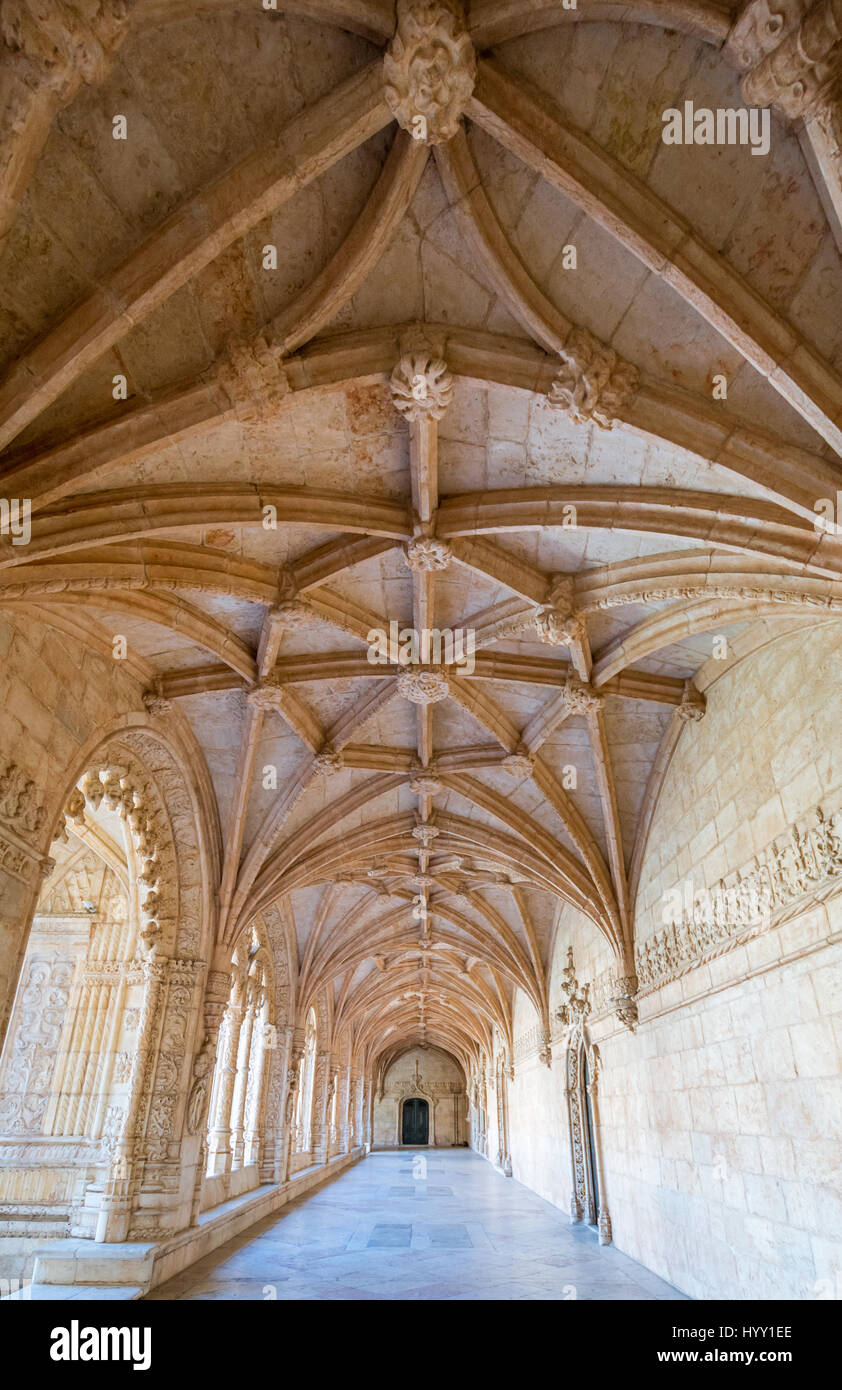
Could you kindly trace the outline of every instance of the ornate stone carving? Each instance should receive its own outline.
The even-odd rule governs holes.
[[[660,585],[651,589],[630,587],[622,592],[596,599],[594,606],[598,611],[633,604],[704,598],[719,598],[744,600],[751,602],[778,604],[788,607],[801,608],[826,612],[842,612],[842,600],[830,595],[794,592],[786,587],[775,590],[765,589],[755,586],[705,582],[704,586],[680,585]]]
[[[583,1026],[592,1009],[589,997],[589,984],[580,986],[576,977],[572,945],[568,949],[567,965],[562,973],[562,992],[565,1000],[556,1010],[556,1017],[564,1027]]]
[[[575,642],[580,642],[587,636],[587,629],[581,618],[550,607],[546,607],[538,610],[534,618],[534,625],[539,640],[548,645],[569,647]]]
[[[638,980],[636,975],[615,977],[612,993],[611,1003],[615,1013],[620,1022],[632,1032],[635,1031],[638,1021],[638,1006],[634,996],[637,992]]]
[[[327,743],[314,757],[313,767],[318,776],[329,777],[342,770],[344,766],[344,762],[341,752],[335,749],[332,744]]]
[[[188,1098],[186,1114],[186,1125],[188,1133],[195,1134],[200,1130],[204,1122],[208,1093],[216,1057],[216,1048],[213,1040],[206,1036],[195,1059],[193,1067],[193,1079]]]
[[[53,89],[63,101],[70,97],[82,81],[89,84],[100,82],[107,75],[112,57],[127,34],[131,0],[91,0],[82,4],[59,3],[55,0],[4,0],[0,17],[0,35],[11,52],[29,65],[19,76],[30,88],[43,83]]]
[[[442,785],[438,778],[438,771],[435,764],[425,767],[418,763],[412,766],[409,781],[409,785],[412,792],[417,795],[423,795],[436,796],[442,789]]]
[[[565,701],[571,714],[584,714],[601,709],[604,704],[605,697],[591,686],[571,676],[564,686]]]
[[[310,626],[314,618],[312,611],[301,601],[293,598],[280,600],[272,610],[272,618],[287,632],[294,632],[299,631]]]
[[[532,774],[534,767],[534,757],[528,753],[527,749],[521,745],[515,752],[506,756],[502,761],[501,765],[507,774],[519,781],[527,780]]]
[[[0,1093],[0,1131],[9,1134],[40,1134],[50,1091],[50,1086],[73,981],[74,963],[72,959],[36,959],[30,961],[22,978],[10,1032],[11,1048],[7,1049]]]
[[[640,994],[653,991],[772,926],[776,916],[805,895],[842,876],[842,810],[830,815],[819,805],[810,817],[793,825],[747,868],[736,873],[731,883],[722,882],[714,889],[694,895],[692,908],[685,907],[680,917],[636,947],[636,967]]]
[[[777,46],[785,34],[798,25],[804,8],[802,0],[757,0],[750,0],[734,22],[723,52],[735,66],[746,68],[752,67]]]
[[[447,677],[440,672],[415,669],[401,671],[397,678],[398,694],[414,704],[425,705],[440,702],[449,696],[449,683]]]
[[[472,94],[476,76],[476,56],[466,29],[463,9],[458,0],[398,0],[396,33],[384,57],[385,97],[399,124],[415,138],[430,146],[446,142],[456,133],[463,112]]]
[[[162,717],[171,713],[173,706],[172,700],[164,696],[158,688],[153,688],[143,692],[142,698],[144,707],[149,714],[155,717]]]
[[[290,388],[280,349],[271,343],[262,335],[251,339],[231,338],[226,345],[226,355],[218,364],[218,378],[232,400],[239,418],[248,421],[271,417],[289,393]]]
[[[264,711],[281,711],[284,701],[284,686],[278,677],[269,674],[266,678],[246,692],[246,700],[253,709]]]
[[[435,839],[440,833],[438,828],[433,824],[425,823],[414,826],[412,830],[412,836],[421,842],[425,849],[429,849]]]
[[[443,417],[452,399],[453,393],[453,378],[444,359],[420,342],[404,352],[392,373],[390,388],[396,410],[408,421],[414,421],[426,416],[437,420]]]
[[[706,700],[704,694],[698,690],[690,678],[685,684],[680,703],[677,707],[677,713],[680,719],[685,722],[698,722],[704,717],[706,710]]]
[[[575,327],[560,352],[562,365],[548,393],[549,404],[566,412],[578,424],[594,422],[602,428],[612,428],[618,413],[636,389],[639,375],[635,367],[619,358],[616,352],[604,345],[587,329]]]
[[[776,46],[765,54],[743,80],[743,94],[748,104],[759,106],[776,105],[791,120],[806,115],[824,98],[842,71],[842,15],[835,0],[818,0],[794,24],[784,5],[770,19],[765,32],[777,24],[778,40]],[[789,27],[784,21],[790,19]]]
[[[0,821],[4,822],[12,829],[23,835],[32,835],[42,828],[47,813],[40,801],[35,783],[13,762],[9,762],[0,777]]]
[[[432,536],[421,535],[409,542],[405,549],[405,557],[407,565],[410,569],[417,572],[432,571],[441,571],[447,569],[450,563],[451,553],[449,544]]]

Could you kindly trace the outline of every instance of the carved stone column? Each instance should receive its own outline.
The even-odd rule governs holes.
[[[590,1100],[591,1115],[593,1126],[593,1145],[598,1193],[598,1214],[597,1223],[599,1245],[607,1245],[612,1242],[612,1232],[610,1216],[605,1193],[605,1180],[602,1154],[601,1131],[598,1102],[598,1085],[600,1062],[599,1052],[595,1046],[591,1048],[591,1060],[587,1088],[587,1094]]]
[[[154,953],[143,964],[143,996],[135,1050],[129,1079],[128,1102],[101,1198],[95,1239],[102,1242],[118,1242],[126,1240],[131,1220],[133,1201],[139,1185],[143,1118],[141,1106],[150,1088],[151,1072],[158,1045],[162,1019],[162,1002],[168,962],[157,958]]]
[[[44,828],[47,814],[34,783],[14,763],[0,764],[0,1047],[2,1047],[24,957],[28,931],[42,883],[52,864],[41,848],[46,832]]]
[[[240,1028],[231,1109],[230,1134],[231,1168],[237,1169],[243,1166],[244,1152],[244,1129],[246,1105],[252,1059],[252,1039],[256,1016],[257,1004],[250,986]]]
[[[332,1058],[328,1051],[317,1053],[313,1100],[311,1141],[314,1164],[324,1164],[327,1160],[329,1143],[328,1126],[328,1109]]]
[[[207,1124],[220,1030],[230,995],[231,975],[227,971],[212,969],[207,972],[203,1010],[204,1039],[199,1052],[194,1060],[191,1086],[186,1110],[185,1127],[188,1135],[198,1136],[198,1143],[190,1224],[195,1224],[200,1210],[202,1191],[208,1158]]]
[[[291,1175],[291,1162],[295,1149],[295,1117],[301,1081],[301,1065],[304,1054],[304,1035],[302,1030],[289,1028],[287,1032],[287,1052],[286,1093],[284,1105],[284,1121],[282,1137],[282,1153],[279,1168],[279,1180],[286,1183]]]
[[[241,1005],[232,1003],[226,1008],[221,1037],[215,1110],[209,1141],[209,1174],[216,1175],[227,1171],[232,1167],[231,1119],[243,1009]]]

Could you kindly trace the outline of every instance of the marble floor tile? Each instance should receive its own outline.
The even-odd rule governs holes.
[[[412,1158],[406,1151],[375,1153],[326,1186],[237,1237],[148,1295],[153,1300],[359,1300],[363,1301],[484,1300],[683,1300],[686,1296],[614,1248],[598,1246],[594,1231],[570,1225],[566,1215],[512,1179],[506,1179],[469,1149],[440,1150],[414,1180]]]

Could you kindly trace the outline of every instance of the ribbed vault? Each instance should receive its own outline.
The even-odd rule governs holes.
[[[750,650],[751,634],[842,615],[842,547],[836,528],[817,524],[817,502],[842,490],[842,335],[839,328],[839,165],[825,124],[784,96],[773,60],[800,18],[771,40],[755,0],[740,13],[708,3],[478,0],[468,8],[361,0],[295,0],[267,13],[233,0],[138,0],[123,13],[105,0],[84,24],[73,5],[35,34],[28,0],[15,0],[2,20],[12,119],[0,194],[3,375],[0,385],[0,492],[32,502],[31,541],[0,535],[0,605],[105,652],[119,635],[152,717],[191,730],[213,784],[222,827],[217,936],[223,958],[260,913],[282,912],[296,984],[295,1024],[327,999],[332,1032],[381,1073],[412,1044],[440,1044],[468,1070],[497,1030],[511,1049],[514,994],[522,991],[548,1026],[547,970],[560,909],[571,902],[610,944],[619,978],[634,977],[634,885],[660,783],[681,729],[704,714],[704,690],[717,676],[713,639]],[[450,130],[415,130],[395,91],[393,34],[413,18],[459,51],[442,83],[466,92]],[[685,100],[737,106],[774,106],[772,150],[762,161],[743,148],[671,150],[660,142],[662,110]],[[372,662],[372,635],[397,630],[471,633],[472,656]],[[190,82],[159,62],[163,43],[194,55]],[[111,139],[114,114],[127,115],[126,143]]]

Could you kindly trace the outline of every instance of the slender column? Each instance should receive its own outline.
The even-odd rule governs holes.
[[[251,1058],[251,1047],[255,1016],[255,1001],[249,993],[240,1030],[231,1109],[230,1136],[231,1158],[231,1169],[237,1169],[243,1166],[244,1150],[244,1122]]]
[[[328,1110],[332,1060],[330,1052],[321,1052],[317,1054],[314,1090],[311,1139],[314,1162],[318,1164],[326,1162],[329,1144],[328,1131]]]
[[[252,1057],[246,1107],[245,1136],[245,1166],[258,1164],[262,1166],[267,1145],[267,1095],[273,1055],[276,1048],[276,1029],[266,1021],[261,1012],[257,1018],[252,1036]]]
[[[219,1072],[214,1119],[209,1141],[210,1159],[209,1174],[216,1175],[230,1170],[232,1157],[231,1140],[231,1118],[240,1031],[243,1014],[242,1006],[230,1003],[226,1011],[222,1031]]]
[[[282,1150],[279,1168],[279,1177],[281,1182],[287,1182],[291,1175],[291,1162],[296,1146],[296,1110],[299,1098],[299,1090],[301,1083],[301,1066],[304,1055],[304,1035],[302,1030],[288,1028],[287,1033],[287,1063],[286,1080],[287,1086],[284,1110],[284,1123],[282,1137]]]
[[[593,1056],[592,1071],[587,1088],[590,1104],[593,1127],[593,1148],[599,1194],[597,1226],[599,1245],[609,1245],[612,1241],[612,1230],[610,1216],[605,1193],[605,1180],[602,1156],[601,1133],[598,1102],[598,1069],[599,1065],[598,1054],[594,1051]]]
[[[219,1036],[231,990],[231,976],[228,971],[212,969],[208,971],[205,988],[204,1011],[205,1038],[201,1050],[194,1062],[193,1080],[187,1103],[186,1127],[189,1134],[200,1136],[194,1179],[191,1215],[191,1225],[196,1223],[201,1207],[201,1200],[208,1159],[207,1117],[212,1095],[218,1094],[220,1078],[216,1066]]]

